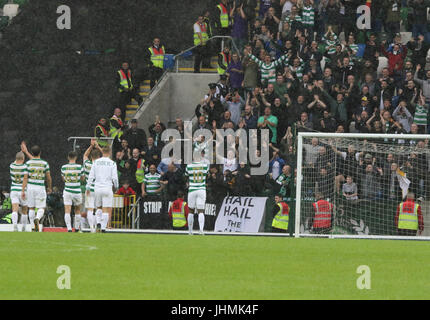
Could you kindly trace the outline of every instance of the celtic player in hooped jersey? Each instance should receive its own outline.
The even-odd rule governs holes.
[[[188,220],[189,234],[193,235],[194,213],[198,212],[199,216],[199,227],[200,231],[199,233],[203,235],[203,231],[205,219],[204,212],[205,208],[206,196],[206,178],[208,174],[209,170],[209,164],[203,163],[200,159],[196,159],[196,161],[186,166],[185,174],[188,178],[188,205],[190,210],[190,214],[188,216]]]
[[[71,213],[72,206],[74,206],[75,212],[75,231],[79,232],[81,228],[81,218],[80,207],[82,203],[81,184],[81,180],[84,180],[82,165],[76,163],[77,157],[77,153],[74,151],[70,151],[68,155],[69,163],[62,166],[61,171],[61,175],[63,180],[65,184],[63,195],[64,206],[65,210],[65,221],[67,228],[68,232],[72,232]]]
[[[24,199],[27,197],[28,201],[30,223],[34,223],[34,231],[39,232],[39,223],[44,214],[46,206],[46,199],[47,193],[51,193],[52,189],[52,181],[50,173],[50,168],[48,163],[40,158],[41,156],[41,150],[39,146],[33,146],[31,149],[31,155],[27,150],[22,147],[22,151],[31,159],[26,162],[26,166],[27,166],[24,177],[21,194]],[[35,209],[37,209],[37,216],[35,216]],[[25,192],[26,189],[27,195]]]
[[[16,161],[10,164],[11,190],[10,196],[12,204],[12,220],[14,231],[18,231],[18,217],[19,205],[22,209],[21,222],[23,226],[22,231],[25,231],[27,222],[27,214],[28,208],[26,199],[21,196],[22,190],[22,185],[27,166],[24,162],[25,160],[25,156],[23,152],[18,152],[16,155]]]

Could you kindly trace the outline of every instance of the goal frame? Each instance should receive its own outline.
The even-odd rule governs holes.
[[[335,235],[329,234],[325,235],[307,234],[300,234],[301,216],[302,181],[303,175],[302,171],[303,161],[303,138],[338,138],[379,139],[383,138],[388,139],[429,140],[430,140],[430,135],[426,134],[372,134],[350,133],[333,133],[311,132],[299,132],[297,138],[297,166],[296,189],[295,220],[295,225],[294,234],[295,238],[313,238],[317,237],[320,238],[343,239],[347,238],[352,239],[376,239],[399,240],[413,240],[430,241],[430,236],[413,236],[369,235]]]

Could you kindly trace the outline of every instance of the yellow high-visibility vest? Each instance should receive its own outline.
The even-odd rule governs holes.
[[[217,71],[219,75],[222,75],[226,73],[226,70],[230,62],[231,58],[230,53],[228,56],[223,52],[221,52],[221,54],[223,58],[223,64],[226,68],[226,69],[223,69],[219,66],[218,65]]]
[[[110,129],[109,133],[112,138],[114,138],[118,137],[119,140],[122,137],[123,133],[124,132],[120,129],[118,129],[110,124]],[[118,122],[122,128],[123,123],[122,123],[121,119],[119,119],[113,116],[113,117],[110,118],[110,120],[114,120]]]
[[[163,45],[162,47],[157,50],[156,48],[150,47],[147,49],[150,51],[151,55],[151,61],[154,66],[159,68],[163,69],[164,65],[164,60],[165,50]]]
[[[229,25],[229,16],[227,8],[222,4],[221,3],[216,7],[220,9],[220,19],[221,27],[223,28],[227,28]]]
[[[97,128],[100,128],[102,133],[101,137],[109,137],[109,133],[107,131],[102,125],[98,124],[95,128],[95,131],[94,136],[97,137],[96,132],[97,132]],[[97,139],[97,142],[101,148],[102,147],[107,146],[109,141],[104,139]]]
[[[128,74],[126,75],[124,71],[122,69],[118,71],[119,74],[121,79],[120,82],[121,88],[119,88],[119,92],[123,92],[125,88],[132,89],[133,87],[131,75],[131,71],[129,70],[128,69]],[[127,75],[128,75],[128,79],[130,80],[130,87],[127,80]]]
[[[414,207],[412,212],[409,211],[411,210],[404,210],[404,202],[402,202],[399,208],[399,212],[398,229],[417,230],[418,230],[418,209],[419,205],[414,203]]]
[[[172,213],[173,227],[180,228],[185,226],[186,224],[185,213],[185,209],[186,201],[182,202],[182,203],[180,211],[174,211],[176,210],[172,208]]]
[[[136,174],[135,172],[136,179],[138,183],[142,183],[144,179],[145,173],[145,167],[144,165],[145,161],[144,159],[140,159],[137,164]]]
[[[279,213],[275,216],[272,223],[272,227],[283,230],[288,230],[289,218],[289,207],[285,202],[281,202],[277,204],[280,209]]]
[[[202,39],[205,44],[208,40],[209,39],[207,31],[207,24],[205,23],[201,23],[201,25],[198,21],[197,23],[200,27]],[[203,44],[199,37],[197,32],[194,32],[194,44],[195,46]]]

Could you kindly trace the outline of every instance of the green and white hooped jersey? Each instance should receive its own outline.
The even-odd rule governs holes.
[[[161,178],[161,175],[157,172],[153,174],[149,173],[145,174],[143,182],[145,185],[145,190],[148,195],[155,194],[157,194],[156,190],[160,188],[161,184],[160,182]]]
[[[14,162],[10,164],[10,168],[11,186],[11,192],[14,191],[21,192],[22,190],[22,185],[24,177],[25,176],[27,167],[26,164],[17,164]]]
[[[28,186],[35,187],[45,187],[45,185],[46,173],[50,171],[50,168],[48,163],[42,159],[36,158],[37,159],[32,159],[27,161],[26,164],[27,168],[26,169],[26,174],[28,174]]]
[[[185,175],[189,177],[189,192],[192,192],[198,190],[206,190],[206,179],[209,172],[209,165],[204,163],[193,163],[188,165],[187,165],[185,173]]]
[[[61,174],[64,179],[65,185],[64,191],[75,194],[80,194],[81,192],[81,177],[83,173],[82,165],[78,164],[72,164],[68,163],[70,164],[63,165],[61,169]]]
[[[85,185],[87,181],[92,167],[92,161],[88,160],[88,159],[84,161],[83,168],[83,173],[85,177]],[[94,183],[92,183],[90,187],[90,192],[94,192]]]

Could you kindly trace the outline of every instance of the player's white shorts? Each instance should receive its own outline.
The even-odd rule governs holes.
[[[72,193],[65,191],[63,193],[63,197],[64,205],[71,206],[78,206],[82,204],[82,194],[80,193]]]
[[[45,208],[46,206],[46,191],[44,187],[42,188],[34,188],[28,187],[27,190],[27,197],[28,207],[31,208]]]
[[[95,207],[95,193],[90,191],[90,195],[85,194],[85,208],[88,209],[94,209]]]
[[[193,209],[196,208],[201,210],[205,209],[206,197],[206,190],[194,190],[196,191],[189,192],[188,195],[188,206]]]
[[[27,206],[27,194],[26,192],[26,197],[24,200],[21,195],[22,194],[21,191],[11,191],[10,196],[12,205],[13,204],[18,204],[22,206]]]
[[[112,207],[113,203],[113,193],[112,188],[101,188],[95,190],[95,203],[96,207]]]

